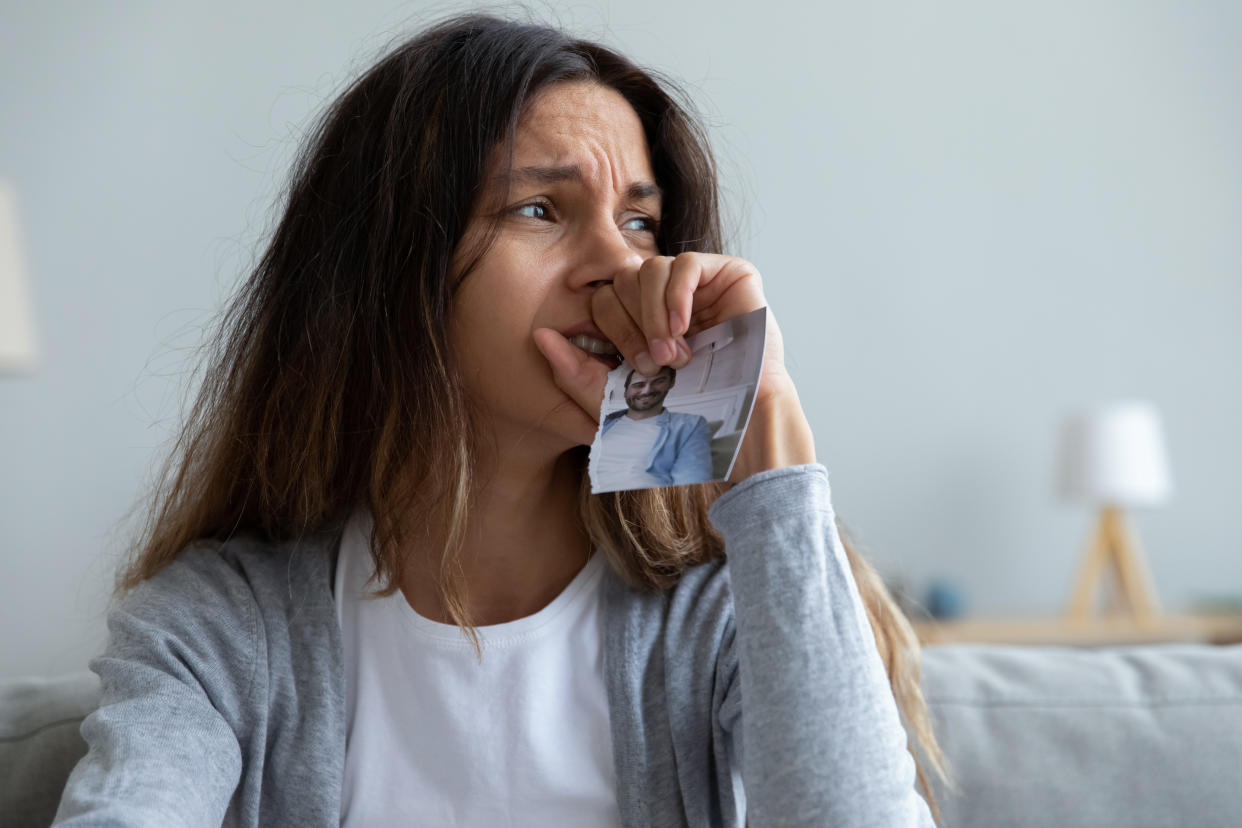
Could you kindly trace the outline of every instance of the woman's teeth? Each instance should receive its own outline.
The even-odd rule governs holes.
[[[600,340],[583,334],[572,337],[569,341],[578,347],[590,353],[605,355],[614,355],[618,353],[618,349],[609,342]]]

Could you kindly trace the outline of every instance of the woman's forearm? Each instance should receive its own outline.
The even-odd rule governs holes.
[[[749,817],[753,825],[869,825],[884,826],[933,825],[927,806],[915,790],[915,767],[869,623],[836,530],[825,469],[812,464],[757,473],[725,495],[712,507],[711,518],[724,535],[736,614],[736,655],[742,704],[740,739]]]

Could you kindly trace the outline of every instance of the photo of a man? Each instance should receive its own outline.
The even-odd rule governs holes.
[[[649,378],[630,370],[625,381],[625,401],[628,408],[608,414],[601,425],[598,473],[616,490],[645,488],[701,482],[712,478],[711,429],[706,418],[698,414],[671,411],[664,406],[664,399],[675,384],[676,370],[665,365],[658,374]]]
[[[600,424],[590,450],[588,470],[593,494],[727,480],[737,456],[753,406],[765,348],[766,308],[761,308],[688,335],[685,340],[692,357],[676,370],[667,365],[651,378],[638,373],[624,359],[609,372],[599,414]]]

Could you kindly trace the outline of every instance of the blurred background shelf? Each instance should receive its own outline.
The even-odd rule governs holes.
[[[1216,644],[1242,644],[1242,613],[1236,614],[1208,614],[1160,615],[1148,621],[1141,621],[1125,616],[1103,616],[1077,621],[1054,617],[1012,617],[970,618],[947,621],[928,620],[915,622],[913,626],[921,644],[981,643],[1033,645],[1100,646],[1135,644],[1197,642]]]

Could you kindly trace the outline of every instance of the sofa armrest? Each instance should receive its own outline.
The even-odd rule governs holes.
[[[79,731],[82,720],[97,707],[100,697],[99,679],[94,673],[82,672],[56,678],[23,678],[0,681],[0,812],[6,825],[48,825],[52,823],[66,780],[75,765],[88,749]]]

